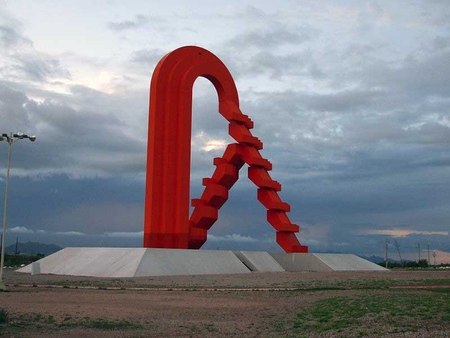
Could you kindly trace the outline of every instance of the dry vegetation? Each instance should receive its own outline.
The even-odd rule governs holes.
[[[237,336],[242,337],[378,337],[382,336],[399,337],[450,337],[450,271],[427,271],[300,273],[257,273],[240,275],[189,276],[113,279],[43,275],[32,276],[8,271],[5,277],[10,290],[0,294],[0,336],[9,337],[195,337]]]

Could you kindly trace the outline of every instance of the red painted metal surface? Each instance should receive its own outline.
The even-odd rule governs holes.
[[[258,200],[268,209],[267,216],[268,221],[277,231],[276,242],[287,252],[308,252],[308,247],[300,245],[294,233],[299,231],[299,227],[291,223],[286,214],[290,209],[289,205],[281,200],[277,192],[281,190],[281,184],[272,180],[268,172],[272,169],[272,164],[259,153],[263,146],[262,142],[250,132],[254,125],[249,117],[240,111],[238,94],[233,78],[224,64],[212,53],[202,48],[187,45],[166,55],[158,64],[152,77],[150,93],[149,124],[147,164],[144,230],[144,247],[155,248],[181,248],[198,249],[206,242],[208,230],[218,218],[218,211],[228,198],[228,191],[238,179],[238,172],[245,163],[249,165],[249,178],[258,188]],[[229,145],[221,158],[214,159],[215,170],[211,178],[203,179],[204,191],[200,198],[191,200],[195,210],[189,218],[189,203],[192,103],[192,93],[194,81],[200,76],[209,79],[217,90],[220,114],[229,121],[229,134],[238,142]]]

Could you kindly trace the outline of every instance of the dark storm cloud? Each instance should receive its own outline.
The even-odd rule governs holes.
[[[319,34],[318,30],[306,25],[288,27],[274,18],[263,18],[269,21],[268,26],[256,28],[252,31],[239,34],[229,40],[226,44],[223,53],[226,62],[232,72],[234,77],[238,80],[243,77],[267,74],[273,79],[279,79],[286,75],[293,76],[306,76],[315,78],[319,78],[324,76],[322,71],[312,58],[311,52],[307,48],[298,50],[298,48],[315,39]],[[233,58],[227,59],[231,49]],[[288,51],[281,52],[284,48]],[[292,52],[292,48],[297,51]]]
[[[269,52],[258,52],[247,60],[246,62],[241,64],[237,69],[239,76],[250,76],[254,74],[268,74],[271,80],[283,78],[285,76],[306,76],[314,78],[319,78],[323,76],[322,71],[311,61],[302,62],[299,60],[305,60],[309,59],[306,55],[298,53],[295,54],[279,55]]]
[[[379,4],[325,13],[328,26],[316,24],[313,19],[301,26],[283,21],[279,11],[269,12],[253,7],[225,19],[228,25],[246,24],[235,35],[217,38],[213,52],[220,57],[231,71],[240,90],[241,108],[256,122],[253,132],[266,146],[260,153],[273,163],[272,177],[282,184],[281,198],[291,204],[290,220],[301,225],[300,240],[314,251],[367,253],[382,252],[386,235],[367,230],[404,229],[418,232],[399,238],[405,251],[413,251],[417,242],[429,242],[433,249],[448,251],[448,235],[422,235],[419,231],[442,232],[448,230],[450,192],[448,188],[450,162],[449,37],[444,29],[430,32],[429,39],[418,33],[410,45],[402,39],[402,25],[411,28],[407,22],[396,23],[387,6]],[[138,92],[125,87],[141,76],[142,68],[147,67],[149,75],[159,59],[169,51],[165,45],[150,44],[135,48],[122,66],[129,77],[123,88],[112,95],[85,86],[66,85],[67,93],[55,93],[42,87],[58,77],[68,77],[60,59],[33,51],[31,42],[17,29],[1,30],[2,42],[14,55],[8,68],[3,69],[0,90],[0,120],[2,127],[14,131],[19,128],[36,133],[39,139],[33,144],[21,141],[14,145],[11,226],[37,238],[45,230],[47,237],[64,244],[79,243],[86,245],[141,245],[146,138],[147,134],[148,80]],[[231,191],[229,199],[219,213],[219,220],[210,231],[211,237],[205,248],[223,248],[277,250],[274,229],[266,222],[266,211],[256,199],[256,187],[247,179],[245,166],[240,173],[241,178]],[[202,150],[204,142],[212,139],[232,142],[227,133],[228,124],[217,111],[217,95],[212,85],[199,79],[194,90],[193,133],[195,145],[192,150],[192,199],[202,194],[201,178],[210,176],[213,170],[212,159],[222,155],[224,149]],[[129,32],[150,27],[154,20],[147,16],[137,16],[132,20],[108,23],[108,28],[115,32]],[[448,23],[439,21],[446,5],[424,4],[423,19],[443,26]],[[28,193],[35,198],[24,201],[19,198]],[[200,37],[200,43],[208,40],[199,35],[190,35],[189,39]],[[0,146],[0,158],[4,158],[6,149]],[[120,236],[119,232],[130,232],[129,236]],[[115,236],[101,235],[106,232],[114,232]],[[191,33],[200,34],[201,30],[193,29]]]
[[[327,233],[326,239],[311,243],[311,250],[342,252],[367,252],[382,251],[385,236],[365,235],[349,235],[349,231],[371,228],[376,229],[401,220],[406,221],[408,228],[442,230],[447,229],[449,193],[446,184],[450,178],[446,173],[450,163],[448,115],[448,101],[427,100],[427,96],[417,97],[416,84],[401,84],[403,78],[397,74],[405,74],[414,70],[405,63],[402,67],[386,68],[391,81],[384,81],[382,75],[372,77],[365,83],[366,76],[352,77],[361,83],[361,87],[324,94],[296,91],[249,93],[241,93],[241,97],[250,94],[252,100],[244,100],[245,112],[256,121],[254,132],[267,146],[261,153],[274,163],[273,177],[283,184],[283,193],[292,207],[292,220],[306,224],[305,229],[313,229],[321,224],[329,224],[336,231]],[[254,206],[249,207],[252,212],[239,211],[239,205],[232,204],[234,213],[241,214],[251,224],[264,224],[264,216],[257,216]],[[443,89],[438,76],[435,84],[436,90],[430,85],[430,96]],[[230,225],[239,223],[230,221],[226,229],[243,234],[242,227]],[[412,240],[426,241],[428,236],[417,238],[408,236],[404,240],[409,249]],[[423,64],[432,64],[436,59],[432,54]],[[250,196],[241,202],[249,205]],[[308,241],[318,237],[314,237],[304,236]],[[434,249],[443,249],[436,244]],[[344,220],[349,226],[342,226]]]
[[[108,173],[126,171],[143,172],[145,163],[145,139],[134,137],[126,134],[124,127],[124,120],[118,118],[113,114],[108,114],[108,95],[94,95],[92,90],[78,87],[74,88],[75,96],[82,92],[82,96],[85,101],[85,107],[76,109],[65,103],[48,100],[37,102],[29,98],[23,93],[2,86],[0,90],[0,103],[3,108],[0,112],[2,127],[15,131],[19,128],[27,132],[32,132],[38,136],[38,141],[22,149],[26,153],[16,161],[16,166],[27,171],[27,162],[33,161],[33,171],[53,173],[68,173],[73,176],[108,175]],[[91,109],[101,105],[99,101],[103,102],[104,110],[97,110]]]
[[[420,13],[421,17],[425,20],[426,23],[436,26],[445,26],[450,24],[448,19],[450,15],[450,4],[445,0],[432,0],[430,1],[417,1],[414,3],[418,6]]]
[[[450,197],[447,187],[450,158],[449,88],[448,84],[450,64],[445,38],[417,48],[414,59],[410,57],[395,63],[388,62],[372,57],[377,50],[367,45],[355,45],[343,51],[346,56],[341,63],[339,59],[326,77],[335,89],[327,93],[304,91],[300,88],[285,90],[241,93],[241,97],[251,97],[243,101],[246,111],[255,121],[254,135],[259,136],[266,146],[262,154],[274,163],[273,177],[283,183],[283,192],[292,207],[291,219],[304,224],[306,239],[316,238],[318,242],[312,244],[312,250],[327,250],[345,252],[381,251],[386,236],[365,234],[349,234],[356,229],[380,229],[401,224],[410,229],[448,230],[449,204]],[[406,236],[403,244],[411,250],[413,241],[432,241],[428,235]],[[308,236],[308,231],[318,236],[314,229],[328,223],[330,229],[322,239]],[[432,244],[435,249],[446,250],[442,236],[437,236]],[[291,62],[279,63],[294,70],[296,60],[292,57]],[[259,75],[265,70],[247,68],[248,74]],[[358,62],[356,67],[346,69],[350,57]],[[277,68],[267,61],[268,67]],[[291,70],[286,73],[299,75]]]
[[[16,27],[4,25],[0,27],[0,45],[3,45],[4,49],[2,53],[3,65],[0,65],[0,75],[3,80],[9,80],[14,82],[27,81],[43,83],[55,78],[71,79],[71,75],[69,71],[63,67],[58,59],[49,56],[34,49],[33,42],[24,36]]]
[[[108,22],[108,28],[114,31],[119,32],[121,31],[140,28],[146,25],[150,22],[150,18],[146,16],[142,15],[136,15],[134,19],[135,20],[128,20],[116,22]]]
[[[342,114],[349,114],[363,109],[365,110],[374,109],[374,105],[378,104],[380,101],[392,96],[389,92],[378,90],[367,90],[356,88],[357,89],[337,91],[325,94],[304,92],[291,90],[276,93],[270,92],[265,92],[255,93],[260,99],[267,98],[268,106],[278,105],[277,110],[282,109],[287,113],[295,115],[300,115],[306,112],[315,112],[319,113],[332,112]]]
[[[19,74],[19,76],[23,76],[28,79],[32,81],[40,82],[44,82],[53,78],[61,78],[70,79],[71,77],[70,72],[62,67],[58,60],[44,57],[42,55],[28,54],[23,55],[16,55],[15,59],[17,63],[10,68],[10,77],[14,76],[15,74]]]
[[[450,37],[437,36],[433,41],[432,45],[432,49],[436,50],[437,51],[442,51],[450,48]]]
[[[102,237],[91,238],[105,233],[124,232],[132,233],[142,231],[143,217],[143,201],[144,187],[141,180],[114,177],[104,179],[94,178],[78,180],[73,180],[64,175],[54,175],[50,178],[46,177],[37,178],[21,177],[12,176],[11,180],[10,203],[10,209],[8,226],[12,234],[8,237],[12,241],[17,235],[21,242],[26,240],[52,240],[62,241],[67,245],[78,241],[78,245],[92,245],[97,246],[104,241],[105,245],[111,245],[115,242]],[[128,234],[116,234],[116,245],[121,242],[125,246],[123,239]],[[141,245],[142,235],[137,238],[135,245]],[[108,238],[115,235],[110,233]],[[15,154],[16,159],[20,154]]]
[[[4,85],[0,85],[0,101],[1,107],[0,114],[2,114],[2,121],[6,121],[7,118],[26,118],[27,114],[21,114],[22,108],[23,110],[23,105],[27,103],[28,99],[25,93],[14,90]]]
[[[19,45],[19,44],[23,44],[31,46],[32,44],[31,40],[28,39],[24,37],[14,28],[9,26],[1,25],[0,26],[0,43],[4,48],[8,48]]]

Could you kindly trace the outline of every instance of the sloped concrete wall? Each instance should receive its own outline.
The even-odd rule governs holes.
[[[84,276],[111,277],[132,277],[139,265],[146,250],[143,248],[66,248],[57,252],[38,261],[40,266],[40,273],[45,274],[73,275]],[[16,271],[20,272],[26,272],[31,273],[32,266],[30,265]]]
[[[297,271],[388,271],[388,270],[378,265],[363,259],[353,254],[314,254],[294,253],[292,254],[280,253],[271,254],[274,258],[285,270],[294,272]]]
[[[163,249],[147,249],[136,271],[135,276],[157,276],[180,275],[220,274],[250,273],[250,270],[235,256],[232,251],[206,250]]]
[[[327,265],[334,271],[388,271],[388,270],[378,265],[364,259],[355,255],[349,254],[315,254],[313,255],[319,259]]]
[[[287,271],[293,272],[304,271],[333,271],[333,269],[326,264],[321,260],[314,256],[314,254],[300,253],[289,253],[291,254],[283,253],[271,253],[272,257]]]
[[[281,272],[286,270],[267,252],[255,251],[235,251],[233,252],[251,271],[264,272]]]

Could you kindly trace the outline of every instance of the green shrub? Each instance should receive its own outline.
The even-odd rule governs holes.
[[[1,308],[0,309],[0,324],[3,324],[8,322],[8,312],[5,310]]]

